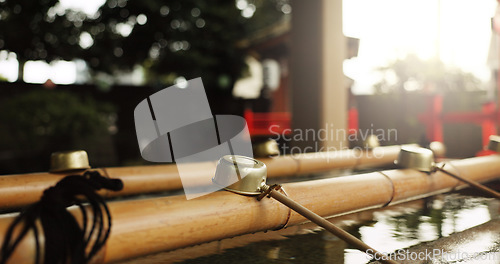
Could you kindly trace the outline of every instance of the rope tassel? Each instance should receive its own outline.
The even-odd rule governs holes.
[[[109,179],[102,176],[96,171],[86,171],[83,176],[73,175],[65,177],[54,186],[45,190],[40,201],[30,206],[13,221],[6,232],[0,254],[0,264],[5,264],[13,253],[16,248],[29,231],[33,231],[36,248],[35,263],[46,263],[63,264],[67,263],[80,264],[88,263],[105,244],[111,230],[111,216],[108,208],[104,200],[96,191],[103,189],[118,191],[124,187],[120,179]],[[66,209],[75,204],[81,213],[81,226],[74,215]],[[43,246],[44,250],[42,256],[40,238],[43,234]],[[15,234],[14,230],[21,230]],[[87,202],[89,206],[84,206]]]

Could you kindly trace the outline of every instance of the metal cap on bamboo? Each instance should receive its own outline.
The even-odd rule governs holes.
[[[68,151],[56,152],[52,153],[51,157],[51,161],[50,172],[59,172],[77,170],[89,169],[90,167],[87,152],[83,150],[75,150],[73,151]]]
[[[266,164],[252,158],[236,155],[226,155],[219,160],[217,166],[215,174],[212,180],[214,183],[221,186],[225,186],[224,189],[241,194],[256,195],[261,193],[261,188],[266,184],[267,172]]]
[[[494,135],[493,135],[489,137],[488,151],[489,150],[494,151],[500,153],[500,136]]]
[[[274,140],[270,139],[263,142],[256,144],[253,148],[254,155],[257,157],[264,157],[275,156],[280,154],[278,143]]]
[[[402,147],[397,160],[396,159],[395,163],[398,167],[415,169],[426,172],[432,172],[435,164],[433,152],[429,149],[418,147],[405,146],[407,147]]]

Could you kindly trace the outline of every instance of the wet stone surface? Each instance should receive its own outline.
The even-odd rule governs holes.
[[[473,263],[496,264],[500,263],[500,219],[495,219],[481,225],[453,234],[448,237],[441,238],[435,241],[423,243],[409,248],[396,251],[393,259],[401,263],[452,263],[471,264]]]

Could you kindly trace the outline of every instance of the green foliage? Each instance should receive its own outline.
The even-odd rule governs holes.
[[[35,60],[43,60],[50,61],[60,59],[70,60],[77,57],[82,50],[78,44],[79,40],[81,26],[86,16],[84,13],[69,10],[61,14],[57,14],[55,6],[58,4],[58,0],[4,0],[0,2],[0,38],[0,49],[5,49],[16,53],[20,61]]]
[[[447,67],[443,62],[435,59],[427,60],[423,60],[414,55],[410,55],[403,59],[396,61],[385,67],[378,68],[383,78],[375,86],[376,93],[387,93],[394,92],[401,93],[418,91],[427,93],[457,91],[472,91],[481,89],[481,82],[473,75],[456,68]]]
[[[159,1],[123,1],[109,0],[99,9],[100,15],[96,20],[88,20],[83,27],[91,34],[95,43],[84,53],[93,69],[110,73],[119,70],[129,70],[136,64],[141,64],[146,67],[150,81],[154,82],[163,75],[174,74],[178,76],[183,76],[187,79],[201,76],[209,86],[214,86],[218,77],[223,74],[236,78],[244,65],[243,58],[243,51],[235,46],[236,41],[244,37],[246,31],[233,1],[223,0],[208,1],[192,0],[183,0],[163,2]],[[129,35],[119,30],[127,27],[132,30]],[[100,31],[100,27],[107,30]]]
[[[110,104],[100,103],[91,98],[81,99],[77,96],[67,91],[33,90],[33,91],[12,97],[2,103],[0,107],[0,150],[10,150],[18,156],[44,154],[46,158],[51,152],[65,150],[82,148],[87,149],[93,144],[100,141],[100,137],[109,137],[108,129],[114,110]]]

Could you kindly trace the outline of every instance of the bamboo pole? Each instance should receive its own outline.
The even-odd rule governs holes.
[[[235,236],[261,231],[278,229],[308,221],[304,217],[271,198],[257,201],[255,197],[239,195],[230,192],[220,191],[192,200],[185,200],[184,196],[173,196],[160,198],[113,202],[108,204],[113,220],[111,234],[104,250],[102,263],[112,262],[185,247]],[[428,174],[414,170],[388,170],[344,177],[283,184],[283,188],[289,197],[320,216],[327,217],[337,216],[369,209],[378,208],[449,191],[466,185],[441,172]],[[455,161],[451,162],[454,171],[466,178],[480,182],[489,181],[500,177],[500,156],[496,155]],[[27,237],[22,245],[9,263],[25,263],[33,258],[32,237]],[[0,217],[0,234],[4,233],[13,216]]]
[[[284,156],[262,159],[268,168],[268,178],[274,178],[329,171],[333,169],[382,166],[390,164],[396,159],[402,146],[378,147],[371,151],[363,151],[355,149],[327,152],[311,153],[293,156]],[[101,192],[102,196],[106,198],[120,196],[160,192],[182,189],[182,183],[175,164],[146,166],[105,168],[97,169],[106,177],[122,179],[125,188],[119,192]],[[31,174],[6,175],[0,176],[0,209],[16,208],[28,205],[39,200],[44,190],[51,186],[64,177],[73,173],[33,173]],[[208,172],[215,171],[216,162],[190,164],[190,171],[193,177],[204,177]]]
[[[293,226],[283,229],[253,233],[214,241],[198,245],[150,255],[119,262],[121,264],[140,264],[144,262],[149,263],[175,263],[221,253],[227,250],[245,246],[251,243],[263,242],[273,240],[281,240],[285,237],[303,234],[312,230],[317,230],[318,226],[311,222]],[[425,204],[425,199],[421,199],[386,207],[373,209],[331,218],[328,220],[337,225],[346,227],[361,224],[372,221],[375,212],[405,213],[409,209],[421,210]],[[346,245],[344,241],[339,240],[338,243],[331,241],[327,241],[328,245],[324,252],[338,260],[339,254],[343,254]],[[336,247],[334,250],[330,246]]]

